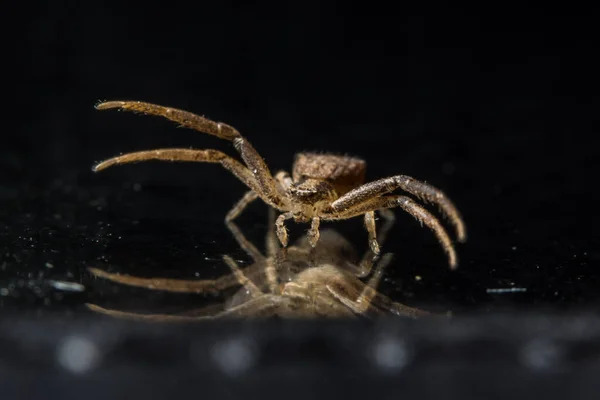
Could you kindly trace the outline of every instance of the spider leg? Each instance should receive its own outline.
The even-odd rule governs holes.
[[[410,317],[414,318],[422,316],[429,316],[434,315],[430,312],[425,310],[407,306],[398,302],[394,302],[388,297],[380,293],[376,293],[374,297],[371,300],[371,304],[376,307],[380,309],[388,311],[395,315],[400,316]]]
[[[264,266],[264,273],[271,293],[276,293],[278,289],[278,281],[276,269],[273,262],[273,254],[268,254],[268,257],[263,256],[257,248],[246,238],[233,221],[233,220],[250,202],[255,200],[257,196],[255,192],[249,191],[244,196],[234,207],[228,214],[226,218],[226,225],[234,237],[238,244],[254,261],[258,265]],[[274,220],[275,212],[273,208],[269,208],[269,231],[274,236],[273,229],[275,225]],[[270,241],[274,241],[274,246],[277,246],[277,238],[273,237]],[[269,249],[269,240],[267,240],[267,251],[277,251]]]
[[[387,234],[394,224],[395,220],[395,216],[393,212],[388,209],[379,209],[378,212],[382,217],[384,221],[379,230],[374,237],[376,243],[378,243],[378,247],[382,246],[387,238]],[[372,269],[373,262],[377,259],[378,255],[374,253],[371,247],[364,255],[355,274],[358,278],[363,278],[369,275]]]
[[[93,276],[111,281],[116,283],[134,287],[138,287],[153,290],[159,290],[177,293],[216,293],[243,284],[234,273],[223,276],[214,280],[193,280],[179,279],[157,278],[145,278],[117,273],[110,273],[97,268],[89,267],[88,270]],[[246,278],[254,281],[259,280],[262,264],[258,262],[244,269],[243,273]]]
[[[262,194],[268,199],[268,204],[274,204],[280,207],[284,204],[284,200],[277,191],[273,178],[266,164],[262,158],[250,143],[233,127],[224,123],[214,121],[183,110],[137,101],[109,101],[96,104],[96,109],[100,110],[113,109],[115,108],[126,111],[138,112],[150,115],[161,116],[178,123],[182,126],[219,137],[232,142],[246,164],[251,174],[255,177]]]
[[[276,228],[276,233],[279,240],[283,247],[286,247],[288,243],[288,233],[284,223],[287,220],[293,218],[293,212],[285,212],[287,213],[280,214],[276,220],[275,224]]]
[[[436,204],[440,207],[441,211],[446,215],[454,226],[459,241],[463,243],[466,239],[466,230],[465,225],[460,214],[455,206],[447,196],[440,190],[430,185],[407,176],[399,175],[368,183],[352,190],[339,198],[330,205],[334,211],[341,212],[374,197],[389,193],[399,188],[425,201]]]
[[[181,126],[216,136],[223,139],[231,141],[242,135],[234,128],[224,123],[215,122],[211,120],[184,110],[138,101],[107,101],[96,104],[95,108],[98,110],[115,109],[115,108],[126,111],[164,117],[181,125]]]
[[[336,297],[341,302],[357,314],[365,314],[371,305],[371,302],[377,293],[377,287],[383,274],[383,271],[392,260],[392,253],[386,253],[377,265],[373,274],[367,283],[363,285],[362,291],[355,297],[349,297],[350,293],[342,293],[348,289],[339,290],[342,288],[335,285],[328,284],[326,286],[330,293]]]
[[[151,322],[195,322],[203,320],[209,320],[214,319],[214,317],[205,315],[198,316],[159,314],[146,314],[133,312],[129,312],[105,308],[95,304],[89,303],[85,303],[87,308],[97,313],[107,315],[112,317],[125,319],[129,320]]]
[[[226,222],[230,222],[237,218],[246,207],[251,203],[258,198],[258,194],[252,190],[245,193],[243,197],[236,203],[228,213],[225,218]]]
[[[364,214],[364,221],[366,229],[368,233],[369,241],[369,246],[372,253],[376,256],[380,254],[380,248],[376,236],[376,228],[374,211],[369,211]]]
[[[284,171],[279,171],[275,176],[274,178],[277,183],[278,184],[281,191],[285,194],[287,190],[291,187],[293,181],[288,172]]]
[[[86,303],[86,306],[92,311],[114,317],[138,321],[155,322],[194,322],[225,318],[258,317],[267,317],[277,313],[277,309],[290,300],[276,295],[265,294],[239,305],[223,311],[214,315],[202,315],[198,316],[182,315],[156,314],[147,314],[121,311],[112,309],[108,309],[91,303]]]
[[[437,218],[422,206],[409,197],[400,195],[387,196],[368,199],[362,203],[356,204],[353,207],[339,213],[322,215],[321,219],[345,219],[361,215],[369,211],[396,207],[400,207],[405,211],[417,219],[422,225],[424,224],[433,231],[448,257],[451,269],[456,269],[457,265],[457,256],[451,240],[447,233]]]
[[[320,235],[319,229],[320,223],[320,218],[318,217],[313,217],[311,221],[311,226],[308,231],[308,239],[309,243],[313,249],[315,247],[319,239]]]
[[[263,293],[254,283],[254,282],[247,277],[240,269],[236,262],[228,255],[224,255],[223,259],[232,271],[232,273],[240,284],[254,297],[262,295]]]
[[[234,175],[247,186],[255,192],[268,204],[274,207],[280,208],[268,198],[262,190],[261,187],[251,172],[243,165],[231,157],[217,150],[210,149],[202,150],[178,148],[173,149],[158,149],[128,153],[105,160],[99,163],[93,167],[93,171],[97,172],[113,166],[151,160],[155,160],[177,162],[196,162],[219,163]]]
[[[265,240],[265,245],[267,253],[267,258],[273,258],[277,253],[280,247],[280,246],[275,230],[275,210],[272,208],[268,208],[268,229],[267,234]]]
[[[109,280],[113,282],[129,286],[138,287],[154,290],[159,290],[178,293],[214,293],[237,284],[236,279],[200,280],[170,279],[162,278],[144,278],[118,273],[110,273],[97,268],[90,267],[88,270],[93,276]]]
[[[242,248],[252,259],[255,263],[264,262],[265,258],[257,248],[249,241],[245,237],[236,224],[232,221],[227,221],[226,225],[228,229],[236,241],[240,248]]]
[[[421,316],[427,316],[432,314],[427,311],[407,306],[397,302],[392,301],[391,299],[377,291],[377,287],[385,269],[391,260],[391,254],[388,252],[378,264],[374,273],[355,300],[351,300],[350,294],[347,287],[345,288],[340,285],[331,284],[325,285],[329,292],[339,301],[348,307],[355,313],[361,315],[365,314],[370,311],[381,315],[382,311],[388,311],[398,316],[410,317],[415,318]],[[355,288],[360,285],[354,284]],[[357,291],[351,295],[356,295]]]

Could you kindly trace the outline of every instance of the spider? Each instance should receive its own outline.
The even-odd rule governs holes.
[[[228,222],[227,226],[240,246],[254,261],[242,271],[230,256],[224,255],[223,260],[233,272],[213,280],[188,280],[157,278],[144,278],[107,272],[96,268],[88,268],[94,276],[130,286],[181,293],[223,293],[230,288],[241,286],[226,302],[179,314],[145,314],[109,309],[93,304],[86,304],[93,311],[120,318],[157,322],[191,322],[224,318],[261,317],[305,318],[310,317],[371,317],[388,314],[413,318],[431,313],[395,302],[376,290],[385,268],[392,259],[391,253],[384,254],[373,269],[372,251],[368,249],[358,265],[355,251],[345,238],[332,229],[324,229],[321,240],[314,249],[305,236],[282,252],[274,231],[275,224],[271,223],[266,242],[267,256],[263,255],[253,244],[248,241],[233,222]],[[389,216],[378,231],[382,242],[393,223],[393,216]],[[274,223],[274,213],[270,211],[270,220]],[[366,284],[361,280],[371,275]]]
[[[447,255],[451,269],[457,268],[457,257],[452,241],[438,219],[412,198],[404,195],[388,195],[397,189],[401,189],[423,201],[436,204],[454,227],[459,242],[466,241],[466,228],[459,211],[447,196],[437,188],[408,176],[398,175],[365,183],[366,162],[359,158],[329,154],[301,153],[296,154],[291,177],[286,171],[280,171],[273,176],[263,159],[249,142],[233,127],[183,110],[137,101],[107,101],[96,104],[97,110],[117,109],[164,117],[186,127],[231,141],[246,165],[217,150],[211,149],[202,150],[179,148],[142,151],[125,154],[102,161],[93,167],[94,172],[116,165],[149,160],[219,163],[232,173],[250,189],[233,207],[226,216],[226,221],[233,221],[248,204],[259,198],[274,209],[282,212],[275,221],[277,237],[284,248],[288,243],[288,234],[284,221],[292,219],[296,222],[311,223],[307,233],[310,246],[315,247],[319,239],[319,228],[321,220],[341,220],[363,215],[370,247],[375,256],[381,254],[376,235],[374,211],[397,207],[401,208],[431,229]]]

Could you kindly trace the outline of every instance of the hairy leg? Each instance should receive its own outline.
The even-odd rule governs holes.
[[[376,243],[378,243],[378,247],[381,247],[385,242],[388,233],[395,221],[395,215],[391,210],[385,209],[380,209],[378,212],[384,220],[375,236]],[[364,278],[370,274],[374,262],[377,258],[378,254],[374,253],[371,247],[363,256],[358,269],[354,272],[357,277]]]
[[[214,315],[202,315],[198,316],[182,315],[156,314],[146,314],[122,311],[104,308],[94,304],[86,303],[86,306],[92,311],[114,317],[131,320],[151,322],[196,322],[224,318],[263,317],[267,317],[277,314],[277,310],[288,303],[288,299],[280,296],[265,294],[241,304]]]
[[[362,285],[363,287],[359,293],[349,293],[348,288],[343,288],[339,285],[326,285],[327,288],[338,300],[351,309],[357,314],[365,314],[371,305],[371,301],[377,293],[377,288],[384,270],[388,266],[392,259],[392,254],[387,252],[378,263],[375,270],[367,283]]]
[[[285,212],[287,213],[280,214],[276,220],[275,224],[276,226],[276,230],[277,236],[279,240],[283,247],[287,247],[288,241],[288,233],[284,223],[287,220],[293,218],[293,213],[289,212]]]
[[[147,278],[139,277],[118,273],[110,273],[97,268],[90,267],[88,270],[93,276],[111,281],[116,283],[134,287],[178,293],[195,293],[199,294],[206,293],[211,293],[216,294],[224,290],[240,285],[238,278],[233,274],[228,274],[213,280],[195,280],[160,278]],[[262,263],[257,263],[245,268],[243,272],[245,276],[253,281],[260,282],[262,272]]]
[[[156,278],[145,278],[117,273],[110,273],[97,268],[90,267],[88,270],[93,276],[109,280],[113,282],[129,286],[138,287],[154,290],[159,290],[178,293],[216,293],[224,289],[237,285],[236,277],[230,276],[215,280],[192,280],[178,279]]]
[[[407,176],[401,175],[386,178],[365,184],[345,194],[332,203],[331,207],[337,212],[343,212],[348,209],[369,199],[377,197],[391,192],[399,188],[407,192],[416,196],[424,201],[436,204],[447,217],[454,226],[459,241],[463,243],[466,239],[466,230],[465,225],[460,214],[455,206],[447,196],[440,190],[430,185]]]
[[[277,237],[275,230],[275,210],[272,208],[268,208],[268,217],[267,234],[265,240],[266,253],[268,258],[274,258],[280,248],[280,244]]]
[[[261,290],[255,285],[253,281],[248,278],[240,269],[235,261],[228,255],[224,255],[223,259],[232,271],[232,273],[235,277],[240,285],[244,287],[253,297],[257,297],[263,294]]]
[[[121,110],[163,117],[175,122],[181,126],[216,136],[223,139],[231,141],[241,136],[237,130],[229,125],[211,120],[184,110],[138,101],[108,101],[98,103],[94,108],[101,110],[113,109],[117,108]]]
[[[258,194],[252,190],[245,193],[243,197],[236,203],[228,213],[225,218],[226,222],[230,222],[237,218],[246,207],[251,203],[258,198]]]
[[[457,257],[452,242],[447,233],[437,218],[428,211],[422,206],[409,197],[400,195],[378,197],[369,199],[337,214],[329,214],[321,216],[322,219],[345,219],[361,215],[369,211],[389,208],[400,207],[405,211],[417,219],[422,225],[424,224],[433,231],[444,250],[447,254],[451,269],[456,269],[457,265]]]
[[[394,302],[388,297],[380,293],[376,293],[374,297],[371,301],[371,304],[381,310],[386,311],[398,316],[415,318],[418,317],[429,316],[434,315],[430,312],[425,310],[407,306],[398,302]]]
[[[242,249],[253,258],[254,262],[253,268],[259,268],[263,269],[264,277],[265,277],[270,291],[273,293],[277,293],[278,282],[277,273],[273,261],[273,257],[264,257],[254,245],[249,241],[232,221],[227,222],[227,226]],[[233,262],[237,266],[232,259],[227,263]],[[270,212],[275,212],[270,209]]]
[[[278,208],[277,204],[274,203],[263,193],[259,184],[252,173],[243,165],[231,157],[217,150],[210,149],[202,150],[178,148],[172,149],[158,149],[128,153],[108,159],[99,163],[93,167],[93,171],[97,172],[113,166],[131,163],[153,160],[177,162],[194,162],[219,163],[259,196],[268,204],[274,207]]]
[[[365,227],[368,233],[369,245],[371,251],[375,256],[379,255],[380,251],[379,245],[377,241],[376,229],[375,216],[374,211],[369,211],[364,214],[364,219]]]
[[[320,235],[319,229],[320,223],[320,218],[318,217],[313,217],[311,221],[311,226],[309,230],[308,231],[308,240],[310,245],[314,248],[316,245],[319,239]]]
[[[115,318],[119,318],[129,320],[151,322],[195,322],[214,319],[214,317],[207,315],[189,316],[191,315],[163,314],[147,314],[134,312],[130,312],[105,308],[95,304],[89,303],[85,303],[87,308],[97,313],[107,315]]]
[[[275,223],[274,218],[275,212],[273,208],[269,208],[269,230],[267,235],[272,234],[273,236],[270,240],[267,238],[267,248],[268,252],[274,252],[264,257],[260,252],[243,234],[232,220],[252,201],[258,196],[253,192],[249,190],[244,196],[234,207],[226,217],[226,225],[234,237],[238,244],[255,262],[263,267],[268,286],[271,293],[276,293],[278,290],[278,279],[273,257],[277,244],[277,239],[274,232]]]
[[[249,241],[246,238],[237,226],[233,221],[229,221],[225,223],[227,227],[238,244],[252,259],[256,263],[264,262],[265,258],[259,250]]]
[[[234,128],[224,123],[214,121],[183,110],[137,101],[109,101],[96,104],[96,109],[101,110],[112,109],[116,108],[126,111],[136,112],[163,117],[178,123],[182,126],[213,135],[223,139],[231,141],[242,157],[252,175],[255,177],[257,183],[260,188],[260,193],[268,199],[268,203],[280,207],[285,204],[276,189],[273,178],[266,164],[262,158],[249,142]]]
[[[275,181],[277,182],[279,190],[282,195],[282,196],[286,196],[288,190],[292,184],[293,181],[288,172],[284,171],[279,171],[275,176]]]

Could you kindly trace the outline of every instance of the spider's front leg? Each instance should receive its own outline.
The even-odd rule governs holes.
[[[277,236],[280,242],[283,247],[287,247],[289,240],[289,236],[287,230],[285,226],[285,221],[294,218],[294,214],[291,212],[287,212],[280,215],[277,219],[275,223]],[[311,226],[307,233],[308,240],[310,245],[314,248],[318,242],[320,235],[319,227],[320,225],[320,217],[313,217],[311,220]]]
[[[138,101],[108,101],[98,103],[95,108],[99,110],[116,109],[163,117],[175,122],[184,127],[192,129],[230,141],[240,154],[258,188],[252,187],[267,203],[278,207],[283,205],[283,200],[276,188],[275,182],[265,162],[249,141],[242,136],[235,128],[225,123],[213,121],[207,118],[179,109]]]
[[[380,247],[378,241],[377,243],[376,231],[375,216],[374,211],[369,211],[364,214],[364,220],[365,226],[367,230],[369,239],[369,246],[374,256],[378,256],[380,253]]]
[[[422,206],[409,197],[400,195],[387,196],[371,198],[360,203],[342,212],[327,215],[327,219],[346,219],[365,214],[370,211],[399,207],[417,219],[421,224],[426,226],[431,229],[447,254],[451,269],[456,269],[457,265],[457,258],[455,250],[451,240],[447,233],[437,218]]]
[[[293,218],[294,216],[292,212],[287,212],[278,216],[275,223],[276,229],[276,233],[279,240],[283,247],[287,247],[289,238],[287,230],[285,226],[285,221]]]
[[[382,179],[365,184],[346,193],[342,196],[332,203],[333,210],[340,213],[350,209],[355,206],[371,199],[376,198],[384,194],[390,193],[397,189],[401,189],[425,201],[438,205],[443,213],[448,217],[450,221],[454,226],[458,240],[462,242],[466,241],[466,228],[463,220],[458,210],[451,200],[440,190],[426,183],[417,180],[411,177],[403,175],[399,175]]]
[[[318,217],[313,217],[311,221],[311,226],[307,234],[309,243],[313,249],[316,245],[320,237],[319,227],[320,225],[320,218]]]

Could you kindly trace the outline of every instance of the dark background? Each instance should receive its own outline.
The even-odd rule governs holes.
[[[323,396],[356,395],[362,382],[373,397],[466,398],[524,398],[533,391],[545,398],[576,398],[597,392],[599,322],[591,323],[600,299],[597,200],[599,79],[597,14],[585,9],[517,7],[452,8],[432,2],[395,10],[364,2],[361,6],[294,3],[275,7],[233,4],[228,2],[140,4],[54,1],[25,3],[8,10],[10,22],[3,51],[5,115],[0,148],[0,382],[4,394],[65,398],[82,393],[88,398],[117,398],[128,393],[147,397],[219,393],[219,398],[255,394],[304,398],[318,389]],[[180,128],[163,119],[93,109],[98,100],[141,100],[186,109],[235,126],[248,137],[274,171],[291,168],[294,153],[309,149],[365,157],[370,180],[397,174],[411,175],[443,189],[461,210],[468,228],[468,243],[457,246],[460,268],[453,273],[433,234],[402,212],[383,250],[396,254],[380,290],[398,302],[437,311],[453,311],[452,322],[387,320],[381,325],[279,322],[262,325],[201,325],[192,332],[126,325],[95,317],[84,306],[85,301],[133,311],[162,312],[188,310],[214,301],[203,296],[167,294],[123,287],[89,277],[87,266],[137,275],[206,279],[228,272],[220,257],[228,253],[243,264],[249,260],[222,223],[226,213],[246,189],[226,171],[216,165],[153,163],[130,165],[94,174],[92,164],[123,152],[164,147],[215,148],[236,155],[229,142]],[[221,376],[210,357],[190,366],[189,347],[199,346],[209,354],[219,340],[250,338],[261,357],[254,374],[234,382]],[[97,345],[105,362],[81,380],[57,367],[55,357],[76,334]],[[237,220],[241,230],[262,250],[268,209],[258,201]],[[398,376],[363,356],[382,343],[394,343],[407,351]],[[368,246],[360,218],[329,225],[341,231],[361,253]],[[54,281],[83,284],[83,291],[64,291]],[[519,288],[517,293],[489,294],[488,289]],[[306,227],[291,225],[293,238],[301,237]],[[554,320],[532,314],[559,313]],[[149,378],[163,389],[154,393]],[[513,317],[495,319],[499,311]]]
[[[16,14],[23,25],[13,44],[16,53],[7,66],[15,71],[6,75],[11,105],[0,158],[2,208],[0,306],[21,312],[78,309],[87,300],[148,304],[150,298],[167,301],[163,295],[107,286],[88,277],[84,267],[95,266],[146,276],[213,277],[227,271],[219,259],[225,253],[247,260],[221,222],[225,214],[246,188],[219,166],[159,163],[131,165],[95,174],[90,169],[95,162],[123,152],[164,147],[215,148],[236,154],[228,142],[177,127],[163,119],[93,109],[98,100],[126,99],[141,100],[186,109],[232,125],[249,138],[273,170],[290,169],[294,153],[306,149],[362,156],[368,161],[368,179],[403,173],[431,183],[447,192],[464,215],[470,239],[458,247],[459,271],[449,272],[444,255],[430,232],[398,211],[398,221],[384,249],[397,255],[381,290],[398,301],[458,312],[505,310],[595,310],[599,298],[596,193],[598,89],[594,13],[543,10],[512,12],[505,10],[461,10],[430,4],[417,11],[335,6],[272,8],[216,3],[198,5],[129,7],[115,4],[60,2],[45,6],[33,6]],[[257,202],[239,220],[240,228],[261,247],[267,207]],[[359,218],[336,225],[362,252],[366,247],[366,236]],[[45,286],[48,279],[85,283],[86,293],[56,293]],[[526,292],[491,295],[485,289],[519,287]],[[176,297],[191,307],[199,299]],[[299,226],[292,231],[297,238],[305,229]]]
[[[251,393],[304,398],[317,388],[323,396],[358,394],[362,382],[374,397],[465,398],[507,398],[536,391],[540,398],[597,392],[599,322],[591,323],[600,300],[597,200],[599,79],[597,15],[587,9],[459,9],[426,2],[420,9],[293,3],[275,8],[218,2],[177,5],[59,2],[25,3],[15,12],[3,55],[5,116],[0,150],[0,384],[5,394],[28,393],[35,398],[85,393],[87,398],[118,398],[117,393],[159,397],[146,382],[150,378],[170,395],[219,393],[230,398]],[[215,301],[212,297],[168,294],[120,286],[90,277],[87,266],[136,275],[207,279],[229,272],[220,257],[227,253],[244,265],[249,259],[224,227],[224,215],[247,189],[226,171],[216,165],[153,163],[124,166],[96,174],[90,170],[96,162],[124,152],[165,147],[215,148],[236,155],[229,142],[178,127],[158,118],[93,109],[98,100],[141,100],[189,110],[235,126],[255,145],[273,171],[290,168],[294,153],[305,150],[329,151],[366,158],[369,180],[404,173],[443,189],[462,211],[468,230],[468,242],[457,246],[460,268],[452,272],[434,236],[406,214],[396,212],[397,222],[383,249],[395,254],[380,291],[401,303],[456,315],[450,322],[387,320],[374,325],[325,322],[297,324],[287,321],[253,325],[200,325],[195,331],[122,325],[95,316],[83,306],[87,302],[131,311],[166,312],[189,310]],[[243,338],[258,356],[255,372],[237,380],[220,375],[215,347]],[[73,379],[73,371],[57,367],[56,356],[81,336],[98,348],[105,362],[84,379]],[[267,215],[267,206],[257,201],[237,220],[241,230],[262,250]],[[361,219],[322,225],[338,228],[361,253],[368,246]],[[383,343],[400,352],[402,363],[388,371],[369,355]],[[189,349],[199,346],[208,356],[189,360]],[[56,281],[83,284],[72,292],[56,286]],[[307,227],[291,225],[293,238],[299,238]],[[519,292],[494,294],[487,290],[517,288]],[[558,314],[558,320],[531,316],[540,313]],[[499,311],[513,317],[495,319]]]

